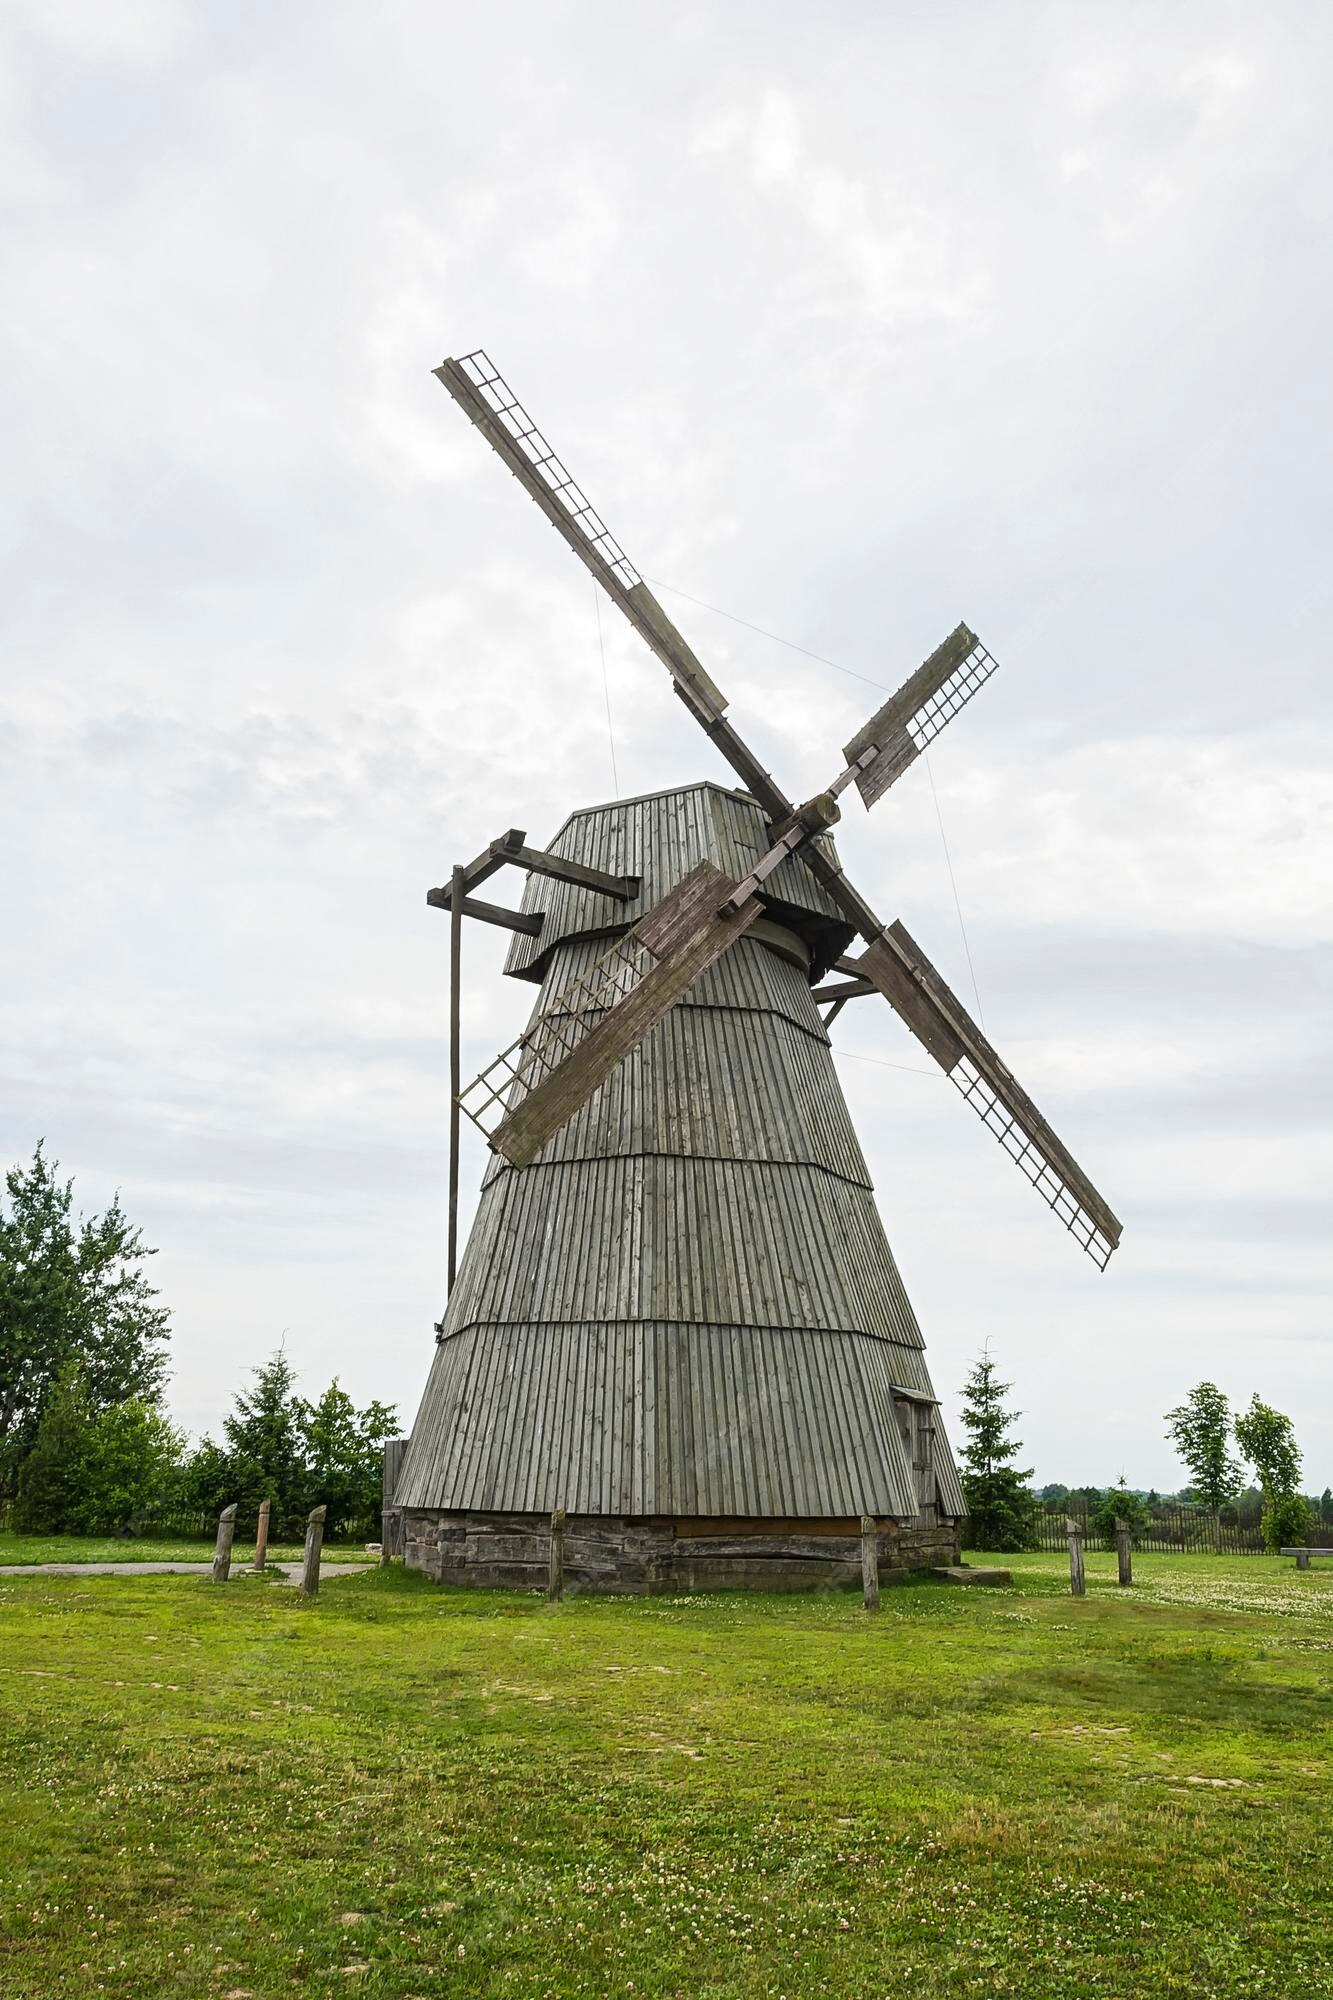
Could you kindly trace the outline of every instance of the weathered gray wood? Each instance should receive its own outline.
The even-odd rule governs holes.
[[[878,1556],[878,1536],[875,1522],[870,1516],[863,1514],[860,1519],[861,1560],[863,1600],[866,1610],[879,1609],[880,1595]]]
[[[491,925],[534,936],[540,932],[543,920],[541,914],[530,914],[513,910],[465,895],[462,902],[462,914]],[[447,911],[451,909],[452,895],[450,886],[428,890],[426,898],[427,906]]]
[[[639,893],[640,878],[636,876],[616,875],[573,860],[520,845],[506,850],[502,858],[530,872],[550,877],[622,901],[632,900]]]
[[[1119,1221],[938,972],[900,922],[893,923],[855,963],[859,972],[872,981],[948,1074],[965,1057],[1026,1138],[1031,1140],[1112,1247],[1118,1243],[1123,1229]]]
[[[301,1591],[308,1597],[314,1597],[319,1591],[322,1544],[327,1507],[320,1504],[308,1513],[303,1556]]]
[[[265,1568],[269,1533],[271,1502],[266,1498],[260,1503],[256,1533],[256,1540],[253,1567],[256,1572],[262,1572]]]
[[[828,1002],[835,1002],[840,1006],[852,998],[868,996],[880,991],[870,979],[859,978],[818,986],[812,990],[811,998],[818,1006]]]
[[[1281,1547],[1279,1553],[1284,1556],[1295,1556],[1298,1567],[1308,1568],[1310,1558],[1333,1558],[1333,1548],[1320,1548],[1304,1546],[1298,1547]]]
[[[229,1577],[231,1554],[235,1531],[237,1504],[233,1503],[222,1510],[219,1516],[212,1565],[212,1581],[225,1582]]]
[[[380,1562],[383,1567],[394,1558],[404,1555],[404,1533],[403,1510],[397,1503],[397,1485],[409,1442],[405,1436],[386,1440],[384,1447],[382,1477],[382,1534]]]
[[[460,1133],[461,1049],[461,958],[464,900],[462,868],[455,867],[451,884],[450,927],[450,985],[449,1072],[450,1076],[447,1253],[447,1294],[452,1292],[457,1272],[458,1204]]]
[[[961,623],[949,636],[900,687],[842,749],[850,769],[866,750],[887,750],[903,733],[903,728],[962,665],[977,642],[977,635]],[[907,738],[911,756],[917,756],[917,746]]]
[[[552,1510],[550,1523],[547,1594],[550,1601],[559,1601],[563,1594],[565,1530],[566,1526],[566,1512],[562,1506]]]
[[[614,550],[611,560],[556,490],[551,477],[539,471],[470,379],[458,359],[449,358],[433,371],[572,549],[616,603],[677,681],[684,679],[712,714],[720,715],[727,703],[704,668],[622,553]],[[613,565],[617,555],[621,574]]]
[[[630,935],[658,959],[629,992],[607,1012],[575,1048],[495,1129],[491,1145],[517,1166],[528,1165],[546,1143],[703,974],[759,918],[761,906],[754,898],[733,914],[722,913],[734,885],[709,863],[703,863],[641,920]]]
[[[1081,1525],[1071,1517],[1067,1517],[1066,1526],[1069,1550],[1071,1595],[1082,1597],[1086,1591],[1083,1533]]]
[[[1132,1585],[1132,1548],[1129,1524],[1119,1516],[1115,1518],[1115,1533],[1118,1573],[1118,1583],[1122,1586]]]

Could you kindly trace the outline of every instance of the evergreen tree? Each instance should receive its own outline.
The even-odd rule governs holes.
[[[300,1399],[294,1394],[294,1371],[280,1348],[267,1364],[253,1371],[254,1387],[249,1393],[240,1392],[223,1426],[225,1444],[220,1454],[207,1438],[200,1447],[225,1489],[214,1496],[216,1508],[235,1502],[242,1517],[253,1520],[263,1499],[271,1501],[271,1529],[274,1534],[291,1535],[303,1530],[306,1507],[307,1472]]]
[[[57,1381],[71,1364],[78,1366],[86,1403],[94,1413],[134,1397],[156,1402],[165,1375],[169,1318],[144,1270],[146,1260],[156,1254],[128,1222],[117,1197],[102,1216],[73,1217],[73,1179],[63,1181],[39,1142],[29,1167],[14,1166],[4,1176],[8,1201],[0,1201],[0,1499],[14,1493],[20,1467],[32,1446]]]
[[[1319,1517],[1323,1522],[1333,1521],[1333,1490],[1326,1486],[1320,1498],[1319,1507]]]
[[[1302,1457],[1290,1418],[1263,1402],[1255,1392],[1248,1410],[1236,1417],[1234,1427],[1237,1442],[1258,1473],[1263,1495],[1262,1524],[1266,1546],[1271,1549],[1303,1543],[1310,1533],[1310,1513],[1299,1489]]]
[[[186,1466],[181,1490],[189,1506],[210,1517],[234,1501],[248,1527],[265,1497],[270,1501],[272,1534],[296,1538],[303,1532],[308,1510],[319,1503],[327,1507],[327,1535],[369,1529],[378,1523],[381,1504],[383,1444],[396,1430],[396,1411],[375,1400],[359,1412],[336,1378],[314,1405],[297,1396],[291,1365],[280,1349],[266,1365],[254,1371],[254,1388],[237,1396],[232,1413],[224,1420],[222,1445],[204,1437]]]
[[[1214,1552],[1220,1551],[1220,1511],[1224,1503],[1236,1495],[1243,1481],[1243,1469],[1229,1454],[1232,1425],[1228,1397],[1210,1381],[1199,1382],[1185,1402],[1167,1413],[1167,1433],[1191,1475],[1193,1497],[1210,1512]]]
[[[962,1424],[969,1437],[962,1454],[962,1482],[968,1505],[971,1545],[998,1552],[1036,1548],[1039,1504],[1028,1486],[1031,1470],[1019,1471],[1011,1463],[1023,1447],[1009,1435],[1019,1413],[1006,1411],[1003,1400],[1012,1385],[996,1381],[994,1365],[986,1349],[975,1363],[963,1389]]]

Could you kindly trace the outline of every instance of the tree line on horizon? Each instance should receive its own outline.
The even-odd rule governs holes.
[[[1245,1470],[1233,1443],[1258,1476],[1258,1519],[1269,1550],[1304,1543],[1317,1521],[1333,1521],[1333,1491],[1326,1487],[1318,1503],[1306,1499],[1299,1490],[1302,1456],[1291,1419],[1254,1394],[1247,1409],[1233,1413],[1227,1396],[1213,1382],[1203,1380],[1178,1407],[1166,1412],[1166,1432],[1191,1477],[1180,1498],[1203,1510],[1211,1523],[1214,1550],[1220,1550],[1222,1516],[1247,1492]],[[1052,1504],[1083,1500],[1091,1526],[1108,1545],[1113,1544],[1117,1517],[1127,1522],[1133,1535],[1144,1532],[1158,1495],[1129,1487],[1123,1475],[1109,1488],[1047,1486],[1037,1493],[1030,1487],[1032,1472],[1013,1465],[1023,1446],[1012,1434],[1019,1415],[1004,1404],[1013,1385],[999,1381],[988,1349],[976,1361],[964,1385],[961,1419],[966,1438],[960,1469],[974,1545],[999,1553],[1037,1549],[1039,1517]]]
[[[378,1529],[383,1445],[397,1430],[396,1410],[375,1400],[359,1411],[335,1378],[313,1403],[298,1395],[292,1368],[281,1350],[255,1372],[252,1388],[237,1393],[218,1442],[206,1436],[193,1447],[163,1409],[171,1315],[148,1278],[147,1263],[156,1253],[125,1217],[118,1196],[102,1216],[74,1217],[72,1178],[63,1180],[39,1142],[30,1163],[8,1169],[0,1212],[0,1509],[23,1532],[103,1534],[152,1525],[155,1518],[213,1515],[235,1501],[244,1517],[268,1498],[274,1535],[295,1534],[312,1506],[325,1504],[329,1535]]]
[[[40,1142],[29,1164],[8,1169],[0,1212],[0,1506],[15,1526],[36,1532],[113,1533],[163,1517],[212,1515],[235,1501],[244,1519],[268,1498],[274,1534],[295,1534],[311,1506],[325,1504],[330,1536],[378,1526],[383,1445],[397,1430],[396,1410],[375,1400],[359,1411],[335,1378],[313,1403],[299,1396],[290,1363],[279,1349],[237,1396],[220,1435],[191,1445],[162,1408],[171,1318],[146,1272],[152,1250],[115,1199],[102,1216],[74,1217],[72,1178],[63,1180]],[[1310,1532],[1314,1514],[1333,1523],[1333,1492],[1312,1506],[1299,1492],[1301,1455],[1290,1419],[1254,1395],[1247,1409],[1233,1413],[1224,1392],[1205,1380],[1166,1417],[1167,1431],[1190,1475],[1189,1500],[1209,1513],[1217,1547],[1223,1510],[1246,1503],[1242,1457],[1258,1474],[1255,1501],[1269,1547],[1301,1542]],[[1141,1529],[1155,1497],[1119,1483],[1109,1488],[1031,1488],[1032,1472],[1017,1468],[1016,1413],[987,1350],[976,1361],[963,1388],[961,1472],[974,1542],[997,1552],[1035,1547],[1042,1507],[1083,1498],[1097,1531],[1110,1535],[1116,1514]]]

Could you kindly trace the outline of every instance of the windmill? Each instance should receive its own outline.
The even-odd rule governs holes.
[[[803,802],[790,800],[728,719],[723,695],[486,355],[476,351],[434,373],[670,673],[675,690],[740,780],[739,790],[706,783],[574,813],[546,850],[531,849],[518,829],[499,836],[426,899],[452,916],[450,1295],[432,1371],[397,1486],[409,1560],[444,1578],[531,1583],[545,1560],[545,1517],[566,1510],[575,1560],[589,1580],[620,1589],[757,1581],[773,1586],[842,1574],[851,1559],[846,1537],[867,1514],[878,1527],[882,1558],[903,1568],[956,1559],[963,1500],[923,1357],[921,1335],[888,1246],[829,1053],[827,1025],[853,998],[885,999],[1100,1269],[1120,1242],[1120,1222],[901,922],[885,924],[844,874],[830,833],[850,787],[872,808],[994,673],[997,661],[961,623],[850,740],[826,789]],[[527,1029],[464,1088],[457,1058],[462,917],[508,926],[515,934],[506,970],[542,987]],[[470,1242],[455,1284],[459,1112],[484,1132],[492,1153]],[[472,891],[507,864],[528,874],[519,911],[481,901]]]

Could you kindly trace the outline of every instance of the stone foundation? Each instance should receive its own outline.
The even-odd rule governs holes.
[[[737,1589],[794,1590],[861,1585],[860,1524],[854,1521],[796,1521],[631,1519],[570,1515],[564,1538],[564,1579],[566,1592],[669,1594]],[[408,1508],[404,1515],[405,1563],[439,1582],[519,1589],[546,1589],[550,1540],[549,1517],[542,1515],[495,1515]],[[878,1524],[880,1580],[888,1583],[960,1562],[959,1523],[915,1527],[884,1520]]]

